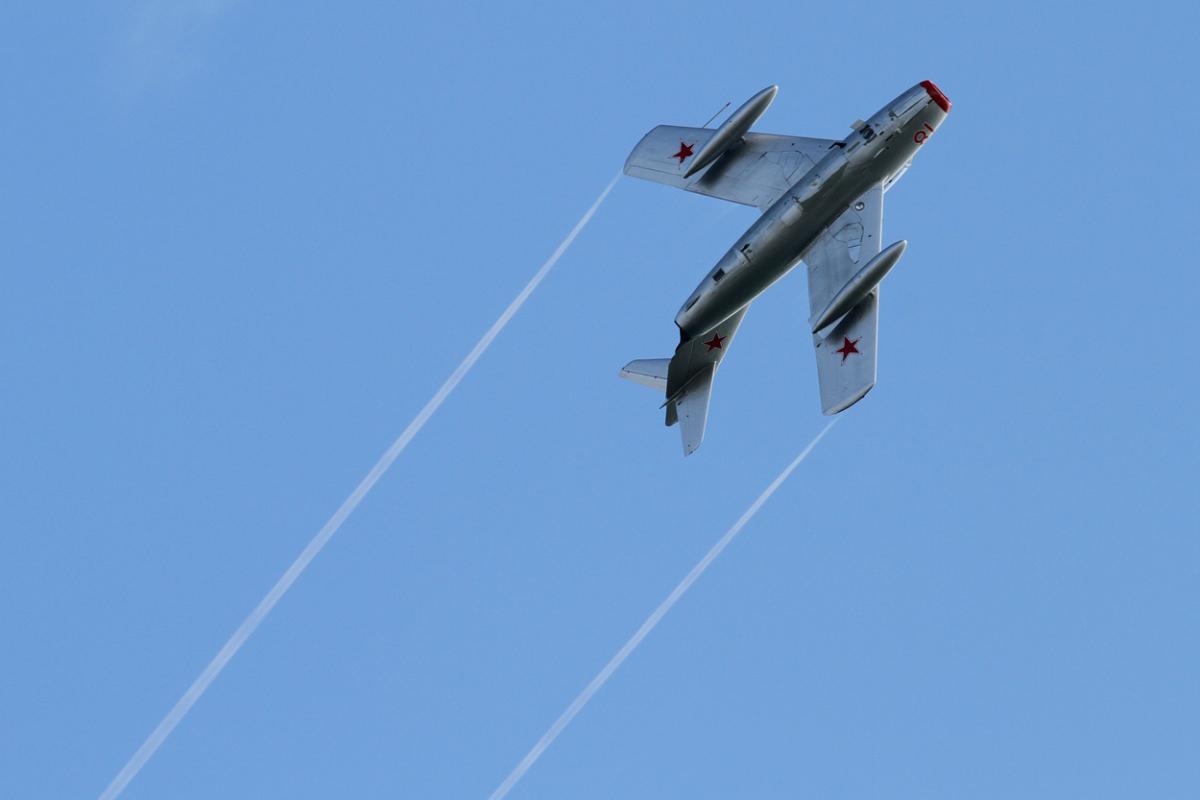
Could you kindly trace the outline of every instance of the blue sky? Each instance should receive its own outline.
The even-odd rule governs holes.
[[[782,88],[758,130],[835,137],[916,81],[933,78],[955,103],[951,116],[887,200],[885,234],[911,243],[883,289],[879,380],[509,796],[514,797],[1196,797],[1200,699],[1197,389],[1195,91],[1186,60],[1198,15],[1190,4],[1014,4],[987,11],[957,3],[757,4],[747,13],[725,3],[343,5],[192,0],[178,3],[8,4],[0,12],[5,158],[0,497],[7,512],[0,572],[0,796],[94,797],[596,197],[642,134],[656,123],[695,124],[773,82]],[[670,355],[678,306],[755,212],[626,178],[522,312],[123,796],[128,798],[486,797],[638,624],[821,426],[802,273],[791,275],[753,305],[717,381],[705,448],[685,462],[651,392],[615,378],[627,359]]]

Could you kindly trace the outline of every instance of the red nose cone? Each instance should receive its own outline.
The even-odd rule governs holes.
[[[926,80],[919,84],[925,88],[928,94],[933,100],[943,111],[948,113],[951,108],[951,103],[944,93],[932,82],[932,81]]]

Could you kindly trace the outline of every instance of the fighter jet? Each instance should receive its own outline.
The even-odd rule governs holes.
[[[923,80],[864,121],[856,120],[848,137],[839,141],[748,132],[777,95],[777,85],[757,93],[716,129],[660,125],[645,135],[626,160],[624,174],[761,209],[764,214],[741,236],[688,297],[675,318],[681,339],[672,359],[634,359],[621,370],[620,376],[665,392],[666,426],[680,424],[685,457],[698,449],[704,436],[713,379],[751,302],[802,260],[807,264],[810,314],[808,325],[813,335],[822,410],[827,416],[841,412],[863,398],[875,384],[880,281],[897,262],[908,244],[904,240],[882,247],[883,196],[909,168],[917,151],[932,137],[950,112],[951,102],[933,82]]]

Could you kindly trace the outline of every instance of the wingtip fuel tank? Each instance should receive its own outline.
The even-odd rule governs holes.
[[[756,94],[734,112],[730,116],[717,130],[713,136],[696,155],[683,177],[688,178],[706,167],[739,141],[771,104],[778,91],[778,85],[771,85]]]

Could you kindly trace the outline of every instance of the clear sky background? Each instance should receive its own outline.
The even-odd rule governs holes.
[[[883,290],[879,380],[510,795],[514,797],[1179,798],[1200,796],[1200,597],[1197,165],[1193,3],[752,3],[347,4],[192,1],[86,4],[6,3],[0,11],[4,162],[0,497],[4,510],[0,587],[0,797],[96,797],[214,653],[592,202],[643,133],[657,123],[692,124],[774,82],[782,89],[757,130],[833,138],[922,78],[938,82],[954,111],[886,201],[885,236],[911,243]],[[821,425],[802,271],[755,302],[717,381],[705,447],[685,461],[652,392],[615,377],[627,359],[671,354],[676,308],[755,215],[753,210],[624,178],[554,273],[124,795],[128,798],[486,797],[620,644]]]

